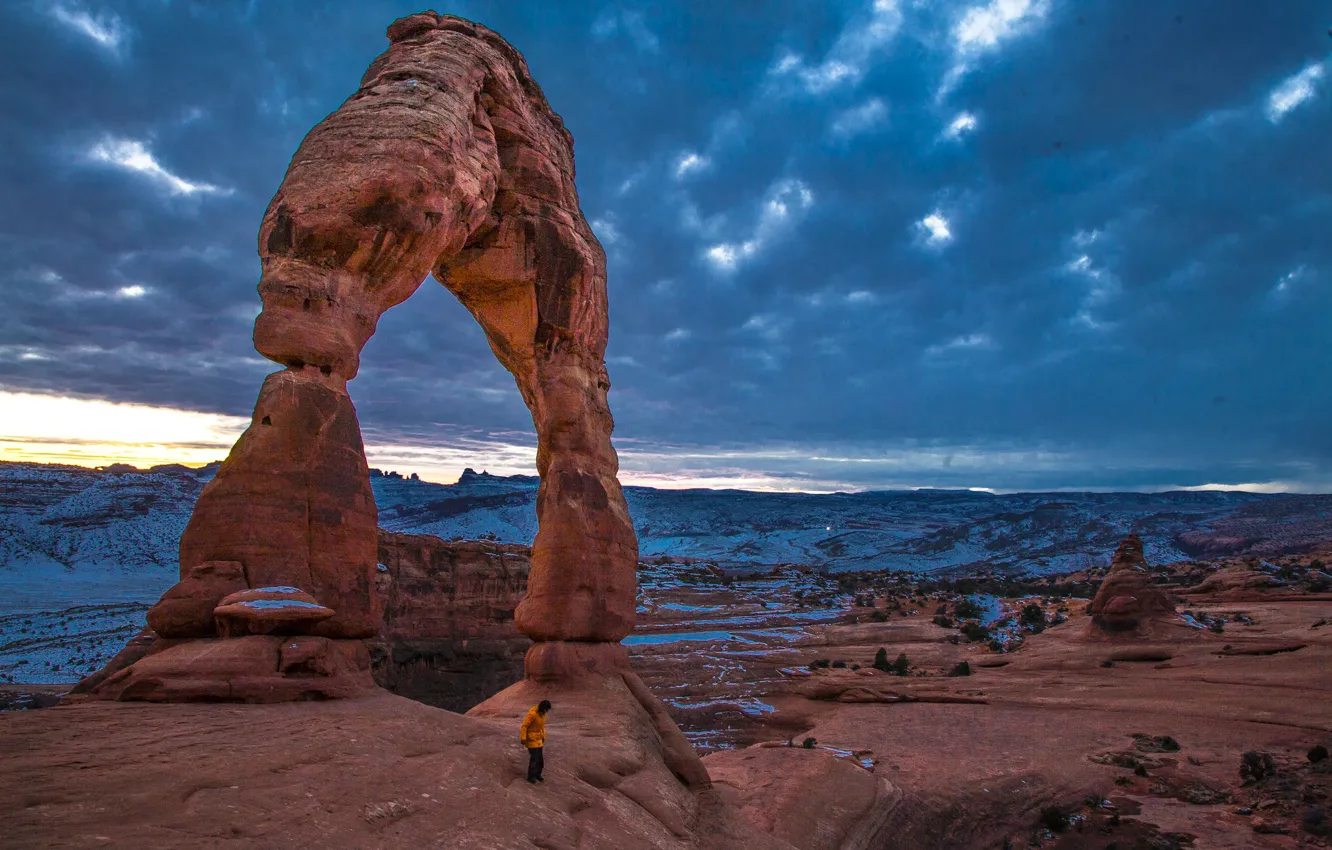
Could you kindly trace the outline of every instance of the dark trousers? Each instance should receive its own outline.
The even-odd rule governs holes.
[[[527,776],[528,781],[541,780],[544,766],[543,747],[528,748],[529,756],[529,762]]]

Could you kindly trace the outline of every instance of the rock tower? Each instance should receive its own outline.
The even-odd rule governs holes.
[[[1110,570],[1101,585],[1089,608],[1092,620],[1088,631],[1119,634],[1145,631],[1156,620],[1174,617],[1175,609],[1170,596],[1154,584],[1143,554],[1143,542],[1137,534],[1130,534],[1122,540],[1112,558]]]

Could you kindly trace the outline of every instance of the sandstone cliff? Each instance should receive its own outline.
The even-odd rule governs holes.
[[[464,711],[523,677],[523,655],[532,642],[517,630],[513,612],[525,593],[530,569],[530,550],[523,546],[475,541],[447,542],[430,535],[397,534],[381,530],[379,537],[379,570],[374,587],[385,616],[380,632],[368,642],[376,682],[394,693],[453,711]]]

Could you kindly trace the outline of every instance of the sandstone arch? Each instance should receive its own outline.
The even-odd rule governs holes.
[[[359,639],[375,634],[380,618],[371,588],[376,565],[377,514],[355,411],[346,389],[382,313],[410,297],[432,271],[477,319],[531,412],[538,437],[538,521],[528,593],[516,613],[518,628],[537,642],[528,656],[527,675],[559,680],[588,669],[619,669],[627,657],[618,643],[634,626],[637,543],[618,480],[604,359],[607,331],[605,255],[580,210],[574,183],[573,141],[515,49],[486,27],[430,12],[399,19],[389,28],[390,48],[370,65],[357,92],[306,135],[263,219],[259,235],[263,309],[254,326],[255,348],[286,369],[267,376],[249,427],[199,499],[181,542],[181,580],[149,614],[162,649],[102,683],[106,697],[162,699],[226,698],[273,699],[342,695],[347,682],[366,681]],[[332,616],[252,621],[253,636],[220,640],[212,612],[219,599],[238,590],[277,587],[308,594]],[[241,671],[264,667],[268,678],[241,684]],[[268,606],[308,604],[281,592]],[[294,632],[309,636],[304,649],[286,637]]]

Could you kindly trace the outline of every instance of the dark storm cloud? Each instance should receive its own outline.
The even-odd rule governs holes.
[[[581,202],[610,256],[612,402],[625,468],[635,473],[800,486],[1149,487],[1279,480],[1322,489],[1332,482],[1332,347],[1327,344],[1332,301],[1329,49],[1325,3],[1202,2],[787,2],[756,4],[469,3],[436,6],[492,25],[517,46],[576,138]],[[0,386],[245,415],[267,365],[251,349],[258,221],[303,133],[351,93],[393,18],[417,9],[405,3],[75,3],[9,4],[0,32],[6,87],[0,97],[0,246],[6,310],[0,314]],[[369,346],[354,391],[368,434],[381,441],[499,440],[519,444],[531,421],[470,317],[430,280],[410,308],[389,312]]]

